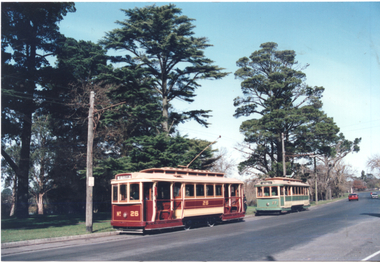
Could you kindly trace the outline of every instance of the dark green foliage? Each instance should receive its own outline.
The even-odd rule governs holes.
[[[178,167],[178,165],[187,165],[205,148],[210,144],[208,141],[193,139],[189,139],[178,135],[172,136],[167,136],[166,132],[155,136],[144,136],[134,137],[126,141],[130,150],[127,156],[123,156],[118,158],[113,157],[98,159],[94,171],[95,182],[94,193],[94,202],[99,211],[105,211],[109,210],[111,189],[110,181],[116,174],[121,173],[136,172],[145,169],[157,167]],[[196,169],[209,169],[212,163],[217,159],[213,157],[213,152],[209,147],[191,164],[189,168]]]
[[[124,57],[114,57],[112,61],[125,63],[129,66],[135,66],[142,70],[147,79],[150,79],[150,87],[161,100],[162,122],[162,128],[165,133],[174,132],[175,125],[188,119],[194,119],[201,124],[207,126],[208,124],[205,120],[208,116],[209,111],[203,110],[179,113],[170,108],[170,102],[176,98],[192,103],[195,91],[199,86],[198,81],[202,79],[220,79],[227,74],[221,72],[222,68],[212,65],[213,61],[205,57],[203,51],[207,47],[211,46],[205,37],[195,38],[193,30],[195,26],[191,24],[192,19],[180,14],[181,10],[171,4],[159,7],[151,6],[126,10],[122,10],[128,18],[123,21],[116,21],[122,27],[109,32],[102,42],[107,49],[124,50],[126,53]]]
[[[171,137],[163,133],[156,136],[147,136],[135,137],[128,140],[129,145],[132,149],[128,155],[117,159],[111,158],[99,161],[98,166],[94,171],[94,175],[100,176],[105,175],[111,178],[118,173],[127,172],[134,172],[145,169],[157,167],[178,167],[178,165],[187,165],[205,148],[210,144],[208,141],[193,139],[189,139],[178,135]],[[191,164],[190,168],[197,169],[206,169],[210,167],[209,164],[216,160],[212,157],[213,152],[209,147]]]
[[[38,3],[28,2],[2,2],[2,9],[2,127],[4,127],[2,135],[2,148],[8,139],[19,140],[21,145],[20,160],[15,171],[19,177],[18,184],[17,217],[28,217],[28,175],[30,163],[30,150],[32,119],[32,115],[42,104],[46,99],[44,92],[50,87],[45,83],[51,71],[47,57],[54,54],[57,49],[58,42],[62,37],[59,31],[58,23],[69,12],[75,12],[74,3],[54,2],[42,2]]]
[[[296,67],[295,52],[290,50],[278,51],[276,43],[271,42],[260,45],[261,49],[252,53],[249,58],[245,57],[238,60],[237,64],[240,68],[235,72],[235,76],[242,80],[241,86],[244,96],[235,99],[233,104],[237,107],[235,117],[252,115],[256,118],[243,122],[239,130],[245,134],[245,142],[255,145],[251,155],[247,160],[241,163],[239,167],[241,172],[246,167],[252,167],[271,176],[282,176],[282,145],[281,134],[285,134],[285,151],[288,155],[314,151],[323,152],[330,150],[330,143],[336,138],[339,129],[334,122],[321,111],[322,104],[321,99],[324,87],[310,87],[305,83],[306,75]],[[294,158],[286,157],[287,175],[298,169],[294,162]]]

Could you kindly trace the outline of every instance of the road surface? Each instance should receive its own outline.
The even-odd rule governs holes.
[[[380,199],[369,199],[369,193],[361,193],[359,201],[351,202],[344,200],[312,208],[307,211],[276,216],[265,216],[246,218],[244,222],[226,223],[215,226],[211,228],[203,227],[188,230],[175,230],[145,235],[136,235],[124,234],[102,238],[70,241],[25,247],[14,248],[2,250],[2,261],[24,261],[28,260],[37,261],[102,261],[106,260],[117,261],[169,261],[213,261],[242,260],[257,261],[292,260],[355,261],[380,261]]]

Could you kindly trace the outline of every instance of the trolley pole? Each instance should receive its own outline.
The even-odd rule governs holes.
[[[93,121],[94,113],[94,95],[95,97],[94,91],[91,91],[90,96],[90,106],[88,118],[88,132],[87,153],[87,157],[86,180],[86,231],[92,233],[93,227],[93,188],[94,184],[93,171],[93,133],[94,125]]]
[[[281,134],[282,138],[282,155],[283,161],[282,159],[283,165],[283,177],[286,177],[286,169],[285,154],[284,139],[284,133]]]

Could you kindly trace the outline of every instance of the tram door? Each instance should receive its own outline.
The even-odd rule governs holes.
[[[231,212],[238,212],[239,208],[239,185],[237,184],[232,184],[230,188],[231,207]]]
[[[224,211],[225,215],[226,213],[230,213],[231,209],[230,202],[230,186],[232,185],[228,184],[224,184],[224,199],[225,197]]]
[[[153,187],[153,183],[151,182],[145,182],[147,183],[143,183],[143,188],[144,206],[144,221],[152,221],[154,211],[153,208],[153,193],[152,189]]]
[[[171,188],[171,183],[169,182],[158,182],[157,185],[157,193],[156,214],[156,221],[159,220],[165,220],[170,219],[172,218],[171,201],[171,192],[170,194]]]

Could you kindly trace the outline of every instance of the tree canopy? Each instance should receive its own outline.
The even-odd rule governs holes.
[[[21,146],[19,163],[12,164],[18,177],[17,214],[20,218],[28,216],[28,175],[30,163],[30,147],[31,139],[32,115],[35,111],[43,106],[45,92],[48,88],[46,81],[51,71],[47,57],[53,55],[62,36],[59,32],[58,22],[69,12],[75,12],[74,3],[56,2],[52,3],[44,2],[37,3],[27,2],[2,2],[2,106],[2,148],[9,139],[20,141]],[[2,149],[2,155],[7,153]]]
[[[239,69],[235,72],[235,76],[242,80],[241,87],[244,96],[235,98],[234,103],[236,107],[234,117],[249,116],[255,117],[243,122],[240,127],[240,131],[245,135],[245,142],[254,145],[245,161],[241,163],[239,168],[241,172],[246,168],[254,168],[260,172],[274,176],[282,176],[283,169],[282,164],[283,157],[282,142],[282,134],[284,134],[287,169],[287,173],[291,174],[296,168],[292,155],[303,153],[312,152],[331,154],[331,145],[337,141],[339,129],[333,121],[321,110],[322,106],[321,100],[324,89],[323,87],[311,87],[306,84],[306,75],[302,71],[295,59],[296,55],[294,51],[290,50],[279,51],[277,43],[270,42],[261,44],[261,49],[252,53],[249,57],[240,58],[237,62]]]
[[[205,57],[203,50],[210,46],[206,37],[195,37],[193,30],[195,26],[191,23],[193,20],[182,14],[182,10],[171,4],[163,6],[151,6],[126,10],[122,9],[128,18],[123,21],[116,21],[122,27],[109,32],[101,42],[107,49],[113,49],[126,52],[125,56],[114,57],[112,61],[122,63],[144,69],[144,75],[151,80],[150,86],[161,100],[162,114],[162,130],[167,133],[174,132],[173,128],[179,123],[189,119],[193,119],[205,126],[209,125],[205,119],[209,117],[209,110],[196,110],[185,112],[176,112],[169,104],[174,99],[179,99],[189,102],[193,102],[195,91],[200,85],[198,80],[205,79],[219,79],[228,74],[222,72],[223,68],[213,65],[211,60]]]

